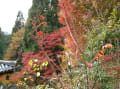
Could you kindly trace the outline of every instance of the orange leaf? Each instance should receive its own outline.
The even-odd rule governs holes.
[[[109,43],[105,45],[101,48],[103,49],[108,48],[112,48],[113,46],[113,45]]]
[[[37,36],[40,37],[43,35],[43,32],[39,31],[41,32],[37,32]]]

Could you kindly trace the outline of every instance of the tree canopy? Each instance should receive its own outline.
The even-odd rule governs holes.
[[[12,30],[12,34],[16,32],[18,32],[19,29],[24,26],[24,22],[25,20],[23,16],[23,14],[20,10],[17,15],[17,17],[15,23],[15,24]]]

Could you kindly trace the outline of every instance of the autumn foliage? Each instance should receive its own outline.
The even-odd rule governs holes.
[[[41,89],[45,88],[48,85],[54,89],[111,89],[119,89],[120,67],[120,49],[119,51],[120,45],[120,40],[119,11],[120,5],[119,1],[115,0],[105,0],[107,1],[101,0],[58,0],[58,4],[55,5],[59,7],[59,11],[56,13],[50,13],[54,16],[49,17],[48,13],[42,13],[44,12],[51,11],[56,7],[50,4],[47,9],[44,9],[43,12],[39,12],[39,16],[34,16],[35,12],[31,12],[33,17],[29,20],[30,27],[28,25],[23,44],[20,43],[23,41],[23,33],[21,33],[21,37],[17,38],[16,35],[20,35],[20,34],[16,33],[15,36],[16,39],[11,41],[10,48],[9,47],[6,56],[5,54],[5,59],[9,59],[16,55],[15,53],[21,54],[21,50],[18,49],[22,45],[27,47],[23,47],[23,52],[21,57],[22,59],[22,66],[20,71],[21,75],[16,76],[16,80],[22,79],[19,83],[23,82],[30,87],[40,85],[45,85],[45,87],[38,87]],[[58,29],[49,28],[50,24],[57,26],[53,21],[52,17],[58,17],[57,19],[62,26]],[[52,4],[54,0],[50,0]],[[40,3],[44,1],[41,0]],[[14,34],[12,38],[14,39]],[[9,78],[12,80],[14,78]]]
[[[84,51],[83,51],[86,45],[87,41],[87,36],[86,38],[85,33],[87,30],[87,26],[83,24],[79,25],[75,25],[78,23],[82,23],[83,18],[83,14],[85,16],[87,14],[87,10],[86,12],[83,8],[81,8],[82,12],[78,13],[82,15],[78,17],[79,16],[75,16],[75,11],[77,12],[75,4],[76,4],[76,2],[71,0],[60,0],[58,5],[60,8],[60,12],[57,14],[61,17],[59,17],[59,21],[60,23],[65,25],[64,27],[60,28],[60,30],[64,35],[66,44],[69,49],[70,46],[70,49],[72,52],[75,58],[73,59],[80,59],[82,62],[90,67],[93,65],[84,60],[80,55],[84,53]],[[76,21],[80,20],[79,21],[79,22]]]
[[[13,34],[12,39],[11,37],[11,42],[8,49],[7,50],[5,55],[4,56],[4,60],[15,60],[21,56],[19,55],[23,52],[21,50],[22,44],[24,33],[24,28],[21,28],[18,32],[14,33]]]
[[[33,72],[32,68],[34,67],[31,66],[32,64],[36,63],[33,61],[37,60],[37,63],[35,64],[39,65],[39,67],[38,71],[40,72],[43,79],[43,81],[52,77],[52,75],[54,72],[57,73],[57,71],[60,71],[60,67],[59,65],[61,62],[61,57],[58,57],[58,55],[61,55],[63,50],[63,48],[59,45],[62,44],[63,44],[63,38],[60,32],[58,31],[56,31],[50,34],[45,34],[40,40],[37,40],[37,42],[39,46],[38,52],[29,52],[23,53],[23,57],[22,60],[23,66],[22,71],[23,73],[26,72],[30,74],[30,75],[32,74],[34,75],[36,71]],[[47,66],[43,66],[41,65],[45,63],[47,62],[48,62]],[[43,33],[41,32],[37,32],[38,35],[39,33],[40,37]],[[30,60],[31,62],[31,64],[31,65],[30,65],[29,62]],[[37,38],[39,39],[39,37]]]

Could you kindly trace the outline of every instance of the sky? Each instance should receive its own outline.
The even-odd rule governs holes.
[[[17,14],[19,10],[23,12],[23,15],[25,19],[26,20],[28,16],[28,11],[32,5],[32,0],[0,0],[0,26],[2,29],[2,31],[6,32],[11,33],[13,26],[14,26],[17,15]]]

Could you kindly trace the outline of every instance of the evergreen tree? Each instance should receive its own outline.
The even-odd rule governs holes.
[[[0,29],[0,60],[2,58],[3,54],[3,32],[1,30],[1,26]]]
[[[35,34],[33,33],[33,29],[34,29],[32,25],[32,20],[34,20],[38,23],[35,24],[39,24],[37,21],[37,20],[40,14],[41,15],[45,17],[45,22],[46,20],[47,24],[46,26],[42,26],[37,29],[37,31],[41,31],[47,33],[53,32],[55,30],[61,27],[62,25],[58,22],[58,18],[57,14],[58,10],[57,3],[58,5],[58,0],[33,0],[33,4],[29,11],[29,13],[28,17],[29,15],[26,26],[25,27],[25,31],[24,40],[23,45],[24,43],[24,48],[23,46],[24,51],[28,51],[30,50],[34,51],[37,47],[36,43],[32,40],[32,36],[31,35]]]
[[[2,32],[1,26],[0,29],[0,59],[1,61],[6,50],[7,49],[10,42],[10,36],[12,35],[7,35],[3,33],[5,32]]]
[[[12,30],[12,35],[14,32],[18,32],[19,29],[24,26],[24,19],[23,14],[20,10],[17,15],[17,17],[15,23],[15,24]]]

